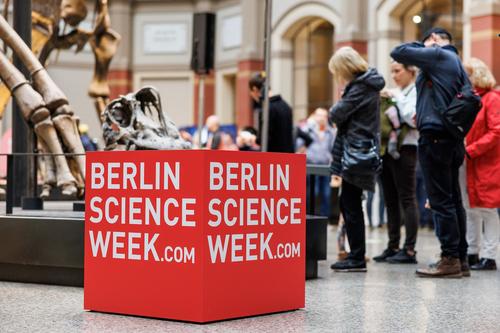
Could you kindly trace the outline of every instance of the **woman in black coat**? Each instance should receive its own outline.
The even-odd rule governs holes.
[[[362,190],[374,191],[375,185],[375,177],[380,168],[379,145],[380,120],[379,115],[380,92],[386,84],[383,78],[374,68],[369,68],[365,60],[351,47],[342,47],[330,58],[329,68],[339,84],[346,84],[341,100],[330,109],[330,121],[336,124],[338,128],[337,138],[333,150],[332,177],[342,178],[342,188],[340,200],[340,208],[345,221],[347,236],[351,250],[347,258],[332,265],[331,268],[336,271],[359,272],[366,272],[365,253],[365,226],[362,208]]]

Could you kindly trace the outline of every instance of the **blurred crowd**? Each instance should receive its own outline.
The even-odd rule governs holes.
[[[315,176],[314,189],[319,206],[318,214],[332,218],[338,223],[338,261],[331,266],[335,271],[366,272],[365,226],[386,226],[389,240],[385,250],[372,259],[376,262],[399,264],[417,264],[417,237],[420,226],[434,229],[441,246],[441,259],[428,267],[416,270],[419,277],[457,278],[470,276],[470,270],[496,270],[496,257],[500,234],[499,210],[500,200],[500,93],[496,88],[496,81],[486,64],[475,57],[462,64],[450,32],[440,28],[433,28],[426,33],[422,41],[402,44],[391,52],[391,78],[384,78],[351,47],[339,48],[329,61],[329,68],[340,89],[340,98],[334,105],[315,109],[307,119],[300,120],[294,127],[292,109],[282,97],[269,90],[269,112],[268,151],[307,154],[307,164],[330,166],[331,176]],[[193,143],[196,148],[224,150],[261,151],[265,75],[257,72],[249,82],[249,93],[253,101],[257,120],[255,127],[240,128],[235,137],[221,130],[220,120],[214,115],[208,117],[202,131],[191,136],[187,131],[181,131],[183,138]],[[387,89],[389,79],[394,83],[395,89]],[[403,241],[401,231],[402,225],[405,229]],[[340,214],[334,214],[336,204]]]

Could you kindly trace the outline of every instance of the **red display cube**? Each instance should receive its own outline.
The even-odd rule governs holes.
[[[305,155],[287,154],[193,150],[177,151],[92,152],[87,154],[84,286],[84,309],[89,310],[197,322],[207,322],[304,308],[305,301]]]

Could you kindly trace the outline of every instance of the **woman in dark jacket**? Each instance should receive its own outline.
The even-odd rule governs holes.
[[[337,140],[334,145],[332,168],[333,177],[342,178],[342,190],[340,200],[340,207],[345,221],[347,236],[351,250],[350,254],[345,260],[337,262],[330,267],[336,271],[359,272],[366,272],[365,253],[365,225],[362,207],[362,190],[374,191],[375,185],[375,177],[380,168],[379,143],[380,120],[379,115],[380,92],[386,84],[383,78],[376,69],[370,68],[364,59],[352,47],[342,47],[330,59],[329,68],[339,84],[346,84],[341,100],[330,109],[330,121],[336,124],[338,128]]]

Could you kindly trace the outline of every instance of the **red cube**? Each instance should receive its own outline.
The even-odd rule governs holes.
[[[194,150],[178,151],[91,152],[87,154],[84,290],[84,308],[88,310],[190,321],[200,323],[304,308],[305,301],[305,155],[287,154]]]

